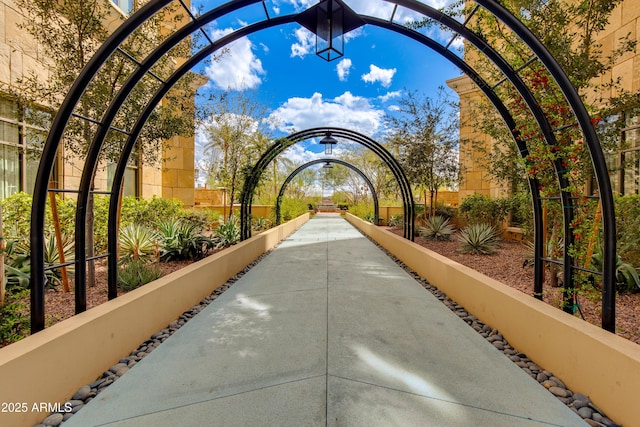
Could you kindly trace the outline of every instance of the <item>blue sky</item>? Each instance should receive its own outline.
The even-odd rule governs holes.
[[[261,102],[267,105],[279,124],[274,131],[275,136],[319,126],[335,126],[349,128],[374,137],[384,134],[384,114],[392,109],[403,92],[416,90],[432,96],[439,86],[446,86],[445,80],[461,75],[459,70],[437,54],[414,41],[390,31],[368,26],[362,27],[346,35],[344,57],[328,63],[315,55],[315,36],[297,24],[290,24],[256,33],[229,46],[229,54],[210,66],[202,66],[197,70],[210,79],[204,90],[241,89],[247,88],[258,95]],[[261,2],[207,26],[206,31],[214,39],[242,26],[266,18]],[[346,0],[347,5],[359,13],[389,19],[394,5],[381,0]],[[317,0],[269,0],[265,3],[270,16],[300,12],[317,3]],[[300,144],[288,154],[298,162],[309,161],[320,149],[312,143]],[[395,15],[395,23],[420,18],[407,9],[398,8]],[[192,7],[208,10],[226,1],[192,0]],[[435,28],[427,34],[445,44],[452,35]],[[439,8],[445,5],[451,0],[429,0],[424,2]],[[199,137],[196,144],[201,145],[205,142]],[[461,44],[456,39],[453,49]]]

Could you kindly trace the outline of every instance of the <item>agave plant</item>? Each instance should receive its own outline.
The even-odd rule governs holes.
[[[640,291],[640,277],[635,268],[630,264],[623,261],[618,253],[616,253],[616,274],[615,278],[616,282],[616,290],[619,292],[636,292]],[[602,247],[598,247],[592,256],[592,265],[596,271],[603,271],[603,252]]]
[[[158,236],[156,232],[144,225],[137,223],[132,223],[122,228],[120,232],[119,243],[120,245],[119,249],[120,259],[122,262],[132,260],[136,261],[141,260],[150,260],[157,256],[158,248]]]
[[[150,263],[140,259],[136,260],[129,260],[120,267],[118,273],[118,288],[129,291],[157,279],[162,276],[162,272],[156,263]]]
[[[215,236],[216,246],[221,248],[230,246],[235,244],[240,241],[240,230],[239,221],[236,216],[232,216],[225,221],[220,223],[216,231]]]
[[[439,215],[437,215],[428,218],[424,227],[420,227],[419,232],[422,237],[429,240],[434,240],[441,241],[450,240],[454,230],[453,226],[449,224],[449,219]]]
[[[159,227],[161,238],[160,260],[164,261],[189,259],[196,260],[204,257],[210,249],[214,247],[213,240],[201,234],[198,225],[190,222],[177,219],[162,222]]]
[[[479,254],[493,254],[498,248],[498,243],[499,237],[497,229],[489,224],[485,223],[479,223],[475,224],[471,224],[462,229],[458,237],[458,239],[461,244],[460,251],[464,253]]]
[[[392,216],[391,216],[386,224],[390,227],[401,227],[402,225],[403,219],[403,215],[401,214],[396,214]]]

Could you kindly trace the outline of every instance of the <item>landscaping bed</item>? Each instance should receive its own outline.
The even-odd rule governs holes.
[[[523,266],[528,250],[521,242],[502,240],[498,251],[491,255],[478,255],[466,254],[459,252],[459,245],[454,235],[451,241],[431,241],[419,237],[415,237],[415,243],[471,268],[524,293],[533,296],[533,271],[532,267]],[[640,345],[640,293],[618,294],[616,301],[616,334]],[[597,326],[601,326],[601,303],[597,292],[581,293],[578,297],[578,303],[585,320]],[[562,297],[560,289],[551,287],[549,283],[544,284],[544,301],[557,307],[561,307]],[[388,228],[393,233],[402,236],[402,228]],[[575,315],[581,317],[579,312]]]

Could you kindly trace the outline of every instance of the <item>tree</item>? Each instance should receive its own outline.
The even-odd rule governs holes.
[[[107,0],[63,1],[49,0],[16,0],[16,4],[26,19],[20,26],[33,37],[46,53],[48,78],[43,80],[41,76],[33,72],[20,78],[15,86],[7,89],[26,112],[46,111],[54,114],[79,73],[109,35],[108,25],[113,25],[114,18],[124,20],[119,14],[114,14],[111,3]],[[78,103],[75,114],[98,120],[136,65],[127,57],[142,58],[155,47],[172,21],[183,19],[175,10],[165,9],[143,25],[121,45],[123,54],[114,54],[96,75]],[[188,75],[166,96],[167,101],[155,109],[137,143],[136,155],[140,157],[139,161],[157,163],[161,160],[163,142],[176,135],[190,136],[193,131],[194,106],[192,85],[193,75]],[[63,139],[65,160],[76,163],[80,162],[90,145],[96,126],[87,120],[75,119],[68,124]],[[128,130],[160,83],[150,78],[141,81],[129,95],[113,124],[114,128]],[[166,56],[154,67],[154,72],[162,78],[166,78],[178,62],[189,54],[189,42],[186,41]],[[109,132],[102,155],[102,161],[112,161],[118,158],[126,136],[118,132]],[[88,258],[94,253],[93,234],[93,199],[90,195],[87,213],[87,236]],[[95,283],[94,263],[90,261],[87,279],[90,286]],[[41,126],[48,128],[50,114],[34,114],[33,119],[41,118]]]
[[[558,0],[511,0],[504,3],[545,45],[563,68],[594,118],[594,124],[602,124],[601,118],[608,118],[606,126],[597,126],[605,152],[614,152],[621,149],[620,131],[625,125],[625,115],[638,114],[640,104],[637,96],[621,89],[620,79],[608,77],[617,60],[625,53],[635,50],[636,41],[629,34],[616,41],[616,48],[604,55],[602,44],[597,41],[598,33],[607,27],[611,13],[623,0],[562,1]],[[543,177],[542,170],[551,170],[549,161],[563,158],[572,165],[571,179],[576,190],[581,190],[591,177],[591,165],[587,151],[574,144],[583,138],[577,129],[570,127],[557,133],[558,147],[551,147],[543,140],[527,106],[511,84],[505,83],[495,89],[510,107],[520,133],[530,147],[533,158],[522,160],[515,146],[511,133],[496,116],[495,111],[487,102],[476,103],[469,115],[472,119],[468,124],[491,136],[495,143],[487,150],[478,144],[472,148],[478,152],[484,152],[487,173],[513,190],[526,188],[525,178],[532,175],[531,166],[535,165],[535,175],[544,181],[543,186],[554,185],[555,176]],[[480,9],[468,25],[504,56],[514,69],[522,69],[519,74],[531,89],[553,129],[561,128],[575,121],[570,108],[549,74],[539,62],[530,60],[533,53],[499,21]],[[503,76],[487,59],[473,48],[466,46],[465,56],[488,82],[502,81]]]
[[[423,191],[426,208],[428,193],[430,197],[431,214],[435,214],[439,188],[456,185],[459,171],[458,156],[458,130],[457,109],[441,87],[434,99],[414,92],[408,92],[398,103],[398,112],[386,115],[386,122],[390,130],[386,141],[392,146],[409,181]]]
[[[208,140],[205,146],[205,154],[211,157],[209,174],[219,185],[227,188],[230,199],[229,218],[233,213],[233,204],[244,184],[245,176],[270,143],[267,132],[268,126],[266,109],[247,93],[229,90],[218,94],[213,94],[205,107],[206,111],[206,117],[203,127]]]
[[[391,171],[387,165],[374,153],[370,150],[363,147],[355,146],[350,150],[345,152],[341,158],[359,169],[363,174],[369,178],[373,185],[376,193],[380,199],[389,199],[398,200],[398,196],[399,188]]]

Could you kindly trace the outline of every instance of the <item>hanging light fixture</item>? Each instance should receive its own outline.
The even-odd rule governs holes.
[[[316,5],[299,14],[296,19],[298,23],[316,35],[316,54],[327,61],[331,61],[344,55],[344,34],[364,25],[364,21],[352,10],[340,0],[324,0]]]
[[[325,136],[321,141],[320,139],[320,144],[324,144],[324,152],[327,156],[332,154],[332,147],[337,144],[337,140],[331,136],[331,132],[326,132]]]
[[[323,168],[325,169],[329,169],[333,168],[333,164],[331,162],[327,161],[328,162],[324,163]]]

